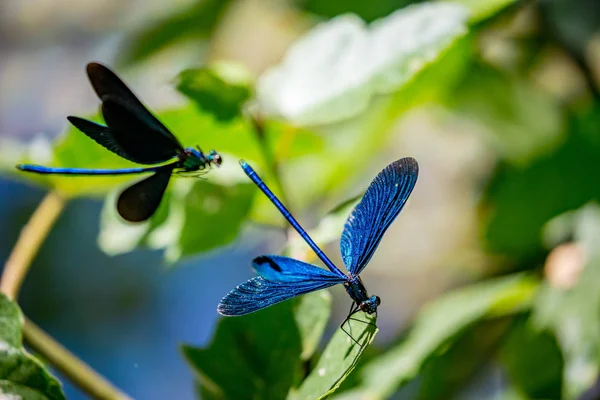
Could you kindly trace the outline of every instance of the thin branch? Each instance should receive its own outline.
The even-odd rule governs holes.
[[[28,222],[22,230],[18,240],[13,249],[4,267],[0,283],[0,292],[4,293],[11,299],[16,300],[21,286],[25,277],[34,258],[37,254],[42,244],[65,206],[65,200],[57,192],[53,191],[46,195]]]
[[[108,381],[71,353],[31,321],[26,319],[23,331],[24,339],[31,349],[40,354],[51,364],[77,386],[94,399],[119,400],[130,400],[131,398],[117,388],[111,385]]]

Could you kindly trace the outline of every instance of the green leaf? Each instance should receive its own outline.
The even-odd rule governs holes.
[[[108,197],[104,206],[98,242],[103,251],[112,255],[130,251],[140,245],[155,249],[166,249],[165,258],[170,262],[174,262],[181,258],[210,250],[228,244],[237,238],[239,232],[251,209],[256,190],[252,183],[242,183],[230,185],[220,185],[207,181],[182,179],[173,183],[174,188],[170,191],[157,211],[147,223],[134,225],[124,222],[117,216],[114,199],[116,194]]]
[[[486,216],[485,239],[488,249],[493,252],[499,252],[516,259],[533,257],[542,253],[542,228],[548,220],[566,211],[576,209],[591,200],[600,200],[600,185],[590,184],[590,180],[594,180],[600,168],[600,144],[596,138],[597,125],[596,118],[588,120],[579,116],[571,118],[568,134],[564,143],[553,153],[539,157],[526,166],[515,166],[505,163],[501,164],[486,191],[483,202],[484,208],[488,212]],[[600,119],[600,110],[596,109],[591,113]]]
[[[536,331],[531,325],[529,319],[519,318],[513,325],[509,334],[505,336],[503,345],[500,350],[500,358],[513,386],[517,388],[529,398],[534,399],[562,399],[562,382],[563,360],[556,338],[547,332]]]
[[[65,399],[60,382],[47,371],[40,361],[28,354],[22,346],[22,339],[23,317],[17,305],[8,299],[5,295],[0,293],[0,397],[7,395],[22,396],[23,399],[37,399],[60,400]]]
[[[565,121],[558,103],[544,92],[536,88],[526,81],[519,80],[480,62],[474,61],[453,90],[454,95],[449,105],[463,115],[483,125],[484,138],[499,155],[513,164],[525,164],[533,159],[554,149],[564,140]]]
[[[256,192],[256,188],[253,183],[240,184],[230,187],[220,186],[204,182],[200,182],[194,185],[194,190],[186,196],[183,206],[186,212],[177,247],[183,256],[191,255],[199,252],[203,252],[230,242],[236,238],[240,227],[249,213],[253,197]]]
[[[140,62],[169,46],[177,44],[184,40],[195,39],[207,39],[220,21],[220,16],[229,4],[231,0],[196,0],[193,4],[183,10],[179,10],[164,18],[156,21],[133,34],[119,53],[118,64],[125,65]]]
[[[363,20],[352,14],[343,15],[317,26],[292,46],[281,64],[270,70],[260,78],[257,88],[258,98],[267,113],[280,116],[299,125],[327,124],[340,121],[357,115],[367,108],[373,95],[395,92],[428,64],[435,60],[441,52],[466,32],[466,11],[463,6],[446,3],[422,3],[399,10],[367,26]]]
[[[573,236],[585,253],[587,260],[575,286],[567,289],[552,286],[548,281],[544,283],[535,302],[533,310],[533,318],[538,328],[551,330],[556,336],[560,344],[565,363],[564,372],[564,389],[563,398],[568,399],[577,398],[585,390],[592,386],[600,371],[600,292],[598,288],[600,284],[600,207],[596,204],[589,204],[574,214],[570,213],[565,217],[573,221]]]
[[[437,298],[420,312],[408,337],[401,343],[367,364],[361,371],[362,382],[359,387],[348,392],[348,396],[353,396],[374,399],[384,399],[393,394],[399,386],[416,376],[425,361],[433,355],[440,354],[449,343],[466,328],[485,318],[496,317],[518,313],[528,308],[538,287],[538,280],[524,274],[515,274],[478,283]]]
[[[297,327],[302,339],[302,349],[301,358],[306,361],[311,357],[317,348],[324,332],[330,315],[331,305],[331,295],[327,290],[322,290],[317,292],[304,295],[297,302],[294,315]]]
[[[4,380],[0,380],[0,398],[8,400],[48,400],[48,398],[39,392],[33,389],[24,386],[18,385],[8,381]]]
[[[314,349],[329,315],[329,298],[317,292],[302,296],[294,301],[287,301],[245,316],[223,318],[219,323],[212,343],[206,349],[183,345],[183,354],[198,376],[202,387],[201,392],[207,398],[264,399],[283,399],[300,374],[304,356],[308,356]],[[309,327],[306,312],[310,307],[314,325]]]
[[[177,89],[197,104],[201,109],[212,114],[220,121],[228,121],[241,115],[242,107],[252,94],[250,86],[251,82],[247,71],[242,71],[240,67],[229,64],[216,64],[215,66],[198,69],[189,69],[182,72],[178,75]]]
[[[166,258],[172,262],[180,257],[200,253],[229,243],[236,238],[242,223],[251,216],[258,215],[257,209],[264,210],[259,220],[271,222],[281,217],[265,196],[255,197],[257,190],[238,165],[237,158],[245,158],[269,182],[269,174],[265,172],[263,151],[252,128],[240,118],[233,119],[226,123],[218,121],[206,112],[200,112],[197,108],[188,106],[180,109],[163,111],[159,115],[166,125],[172,129],[184,145],[190,146],[199,141],[204,149],[215,149],[222,154],[224,160],[221,168],[212,168],[206,175],[206,180],[184,178],[174,175],[158,210],[145,224],[130,224],[121,220],[115,209],[117,193],[113,190],[106,198],[101,217],[101,227],[98,239],[100,247],[107,253],[113,255],[131,251],[139,245],[157,249],[167,249]],[[299,157],[311,151],[311,143],[313,148],[319,148],[320,138],[307,130],[292,129],[280,123],[268,128],[270,146],[283,152],[290,158]],[[87,177],[76,189],[81,191],[80,196],[93,187],[96,178]],[[210,132],[205,136],[198,137],[198,132]],[[61,185],[71,177],[61,177]],[[103,148],[88,140],[94,146],[107,153]],[[94,167],[94,162],[88,162],[88,167]],[[129,176],[129,186],[134,179]],[[85,135],[75,132],[86,139]],[[76,151],[70,146],[69,151]],[[286,148],[295,149],[289,152]]]
[[[345,323],[344,327],[358,343],[354,342],[346,332],[339,328],[331,339],[313,370],[298,389],[290,392],[289,400],[321,399],[329,396],[334,392],[355,368],[361,355],[373,340],[378,330],[375,324],[376,320],[363,312],[355,314],[349,322]]]

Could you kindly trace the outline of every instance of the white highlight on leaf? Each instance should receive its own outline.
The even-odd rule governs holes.
[[[13,348],[8,343],[4,341],[0,341],[0,351],[3,352],[8,352]]]
[[[21,396],[14,394],[4,392],[1,388],[0,390],[0,400],[21,400],[23,399]]]
[[[278,115],[300,125],[310,125],[332,123],[354,116],[366,108],[372,96],[378,93],[389,93],[397,90],[417,72],[434,59],[456,39],[466,32],[467,9],[462,5],[450,3],[424,3],[406,7],[368,25],[356,15],[345,14],[317,26],[292,46],[281,64],[267,71],[260,79],[257,86],[257,96],[267,114]]]
[[[320,368],[318,371],[318,375],[322,377],[323,376],[325,376],[326,372],[326,368]]]

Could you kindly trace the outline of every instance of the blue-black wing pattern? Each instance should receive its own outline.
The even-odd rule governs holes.
[[[252,265],[256,272],[263,278],[269,281],[274,282],[286,283],[308,281],[312,280],[317,281],[339,283],[344,282],[347,280],[330,271],[318,267],[292,258],[275,255],[264,255],[256,258],[252,261]]]
[[[252,263],[254,268],[260,276],[249,280],[241,284],[222,299],[217,309],[220,314],[228,316],[244,315],[259,310],[302,294],[326,288],[336,284],[345,282],[347,280],[334,273],[316,266],[287,257],[272,255],[256,257]]]
[[[352,276],[357,276],[367,264],[373,255],[387,229],[403,208],[415,185],[418,175],[418,165],[415,159],[408,157],[395,161],[379,173],[370,185],[359,204],[354,208],[345,225],[340,244],[342,258],[348,270]]]
[[[90,81],[96,93],[103,103],[108,98],[116,99],[127,107],[130,112],[134,114],[147,125],[152,127],[152,132],[149,133],[145,131],[137,132],[139,141],[146,140],[145,135],[156,134],[160,134],[173,143],[169,146],[174,147],[183,148],[178,140],[141,102],[117,75],[104,65],[94,62],[88,64],[86,69]]]
[[[238,286],[223,298],[217,307],[217,311],[221,314],[227,316],[239,316],[254,312],[300,295],[332,286],[339,282],[327,281],[301,281],[281,283],[282,282],[272,282],[260,277],[254,277]]]

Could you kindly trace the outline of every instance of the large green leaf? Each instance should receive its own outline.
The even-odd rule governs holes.
[[[362,383],[356,388],[343,395],[352,398],[384,399],[394,393],[400,385],[415,377],[427,359],[436,354],[441,354],[449,343],[466,328],[485,318],[501,316],[520,312],[530,307],[531,302],[538,286],[538,280],[520,273],[475,284],[440,297],[428,305],[420,312],[408,337],[402,342],[367,364],[361,371]]]
[[[268,71],[260,78],[257,88],[258,98],[267,113],[280,116],[299,125],[329,124],[353,117],[365,110],[371,101],[373,95],[395,92],[428,64],[435,60],[447,47],[466,32],[466,9],[459,5],[447,3],[424,3],[404,8],[376,21],[367,26],[363,20],[352,14],[340,16],[317,26],[293,45],[280,65]]]
[[[287,301],[257,312],[241,317],[225,317],[220,322],[212,342],[207,348],[196,348],[188,345],[183,346],[183,353],[200,379],[204,398],[269,399],[280,399],[285,397],[292,386],[297,382],[305,358],[312,352],[329,314],[329,298],[318,292],[302,296],[294,301]],[[310,307],[313,327],[308,327],[305,312]]]
[[[26,352],[22,345],[22,339],[23,317],[20,310],[16,304],[8,299],[4,294],[0,293],[0,398],[15,399],[23,398],[29,400],[43,399],[48,400],[60,400],[65,399],[60,382],[46,370],[42,363]]]
[[[355,368],[361,355],[373,340],[377,332],[376,319],[371,317],[364,313],[359,312],[343,325],[345,332],[340,327],[331,339],[313,370],[298,389],[290,392],[289,400],[321,399],[329,396],[334,392]]]
[[[556,287],[545,281],[534,304],[533,314],[537,327],[551,330],[556,336],[560,344],[565,363],[564,374],[564,389],[563,398],[568,399],[576,398],[595,381],[600,371],[600,292],[598,288],[600,284],[600,207],[596,204],[589,204],[574,214],[572,213],[559,217],[571,220],[573,237],[584,253],[586,261],[582,272],[574,286],[570,288]]]

